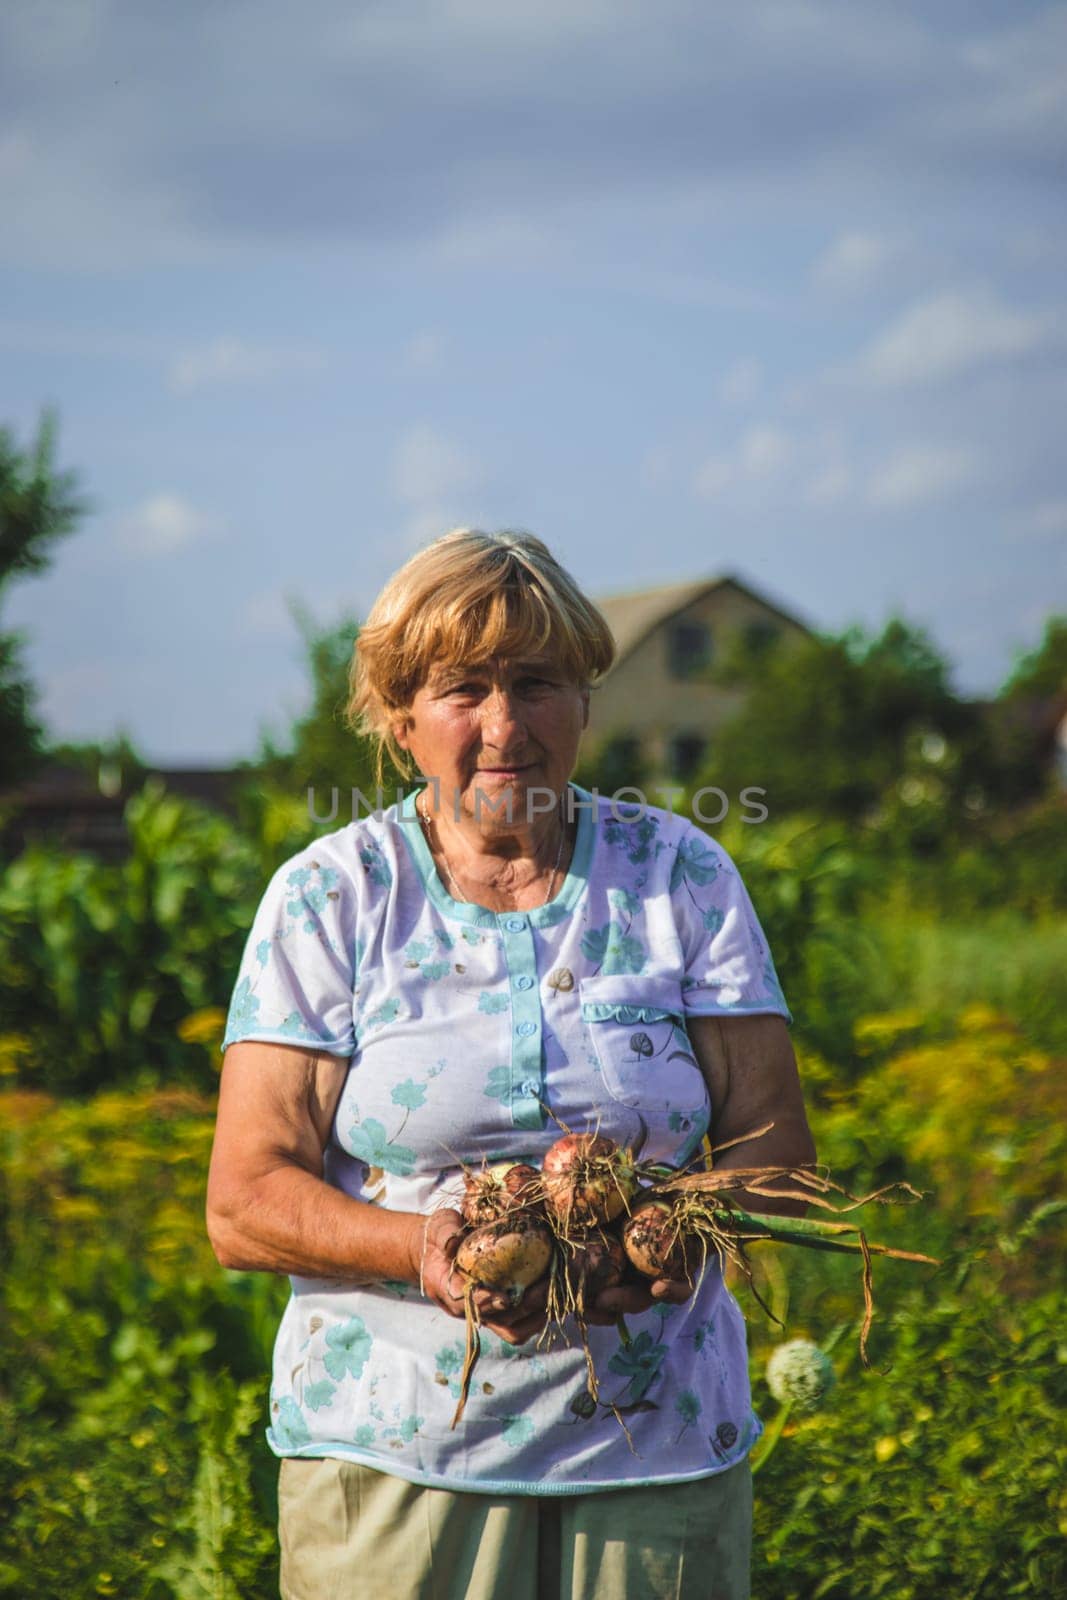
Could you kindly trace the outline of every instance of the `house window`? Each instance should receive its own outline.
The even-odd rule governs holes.
[[[671,676],[680,679],[691,679],[700,675],[710,666],[712,655],[711,629],[705,624],[696,622],[681,622],[673,625],[669,634],[669,667]]]
[[[748,652],[752,657],[758,658],[768,653],[780,636],[780,629],[772,622],[760,619],[748,623],[745,628],[745,641]]]
[[[685,783],[696,776],[704,761],[708,746],[708,741],[703,735],[692,733],[684,733],[673,736],[667,749],[671,776]]]

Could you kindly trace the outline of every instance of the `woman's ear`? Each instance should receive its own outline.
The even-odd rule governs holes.
[[[410,750],[410,722],[408,718],[396,720],[391,726],[391,734],[394,742],[401,749],[406,751]]]

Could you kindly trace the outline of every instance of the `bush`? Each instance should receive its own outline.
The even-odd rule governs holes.
[[[87,855],[67,856],[48,846],[32,846],[7,867],[0,879],[0,986],[6,1029],[0,1056],[21,1080],[50,1091],[85,1092],[109,1084],[148,1079],[208,1086],[214,1073],[205,1052],[180,1036],[179,1027],[192,1012],[225,1006],[263,880],[256,852],[227,821],[148,783],[126,806],[132,853],[121,865],[106,865]]]
[[[110,1093],[81,1105],[61,1105],[38,1093],[0,1096],[2,1290],[6,1311],[0,1334],[0,1498],[10,1510],[0,1530],[0,1591],[46,1600],[111,1595],[121,1600],[191,1600],[195,1595],[244,1600],[275,1593],[275,1463],[262,1436],[270,1351],[287,1286],[268,1275],[225,1274],[215,1264],[203,1229],[204,1189],[214,1103],[187,1092]]]

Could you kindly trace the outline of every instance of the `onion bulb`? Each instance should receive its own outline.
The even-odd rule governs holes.
[[[608,1223],[627,1209],[638,1185],[630,1153],[620,1150],[610,1138],[588,1133],[564,1135],[548,1150],[543,1161],[542,1182],[550,1205],[564,1231],[573,1228],[579,1231]]]
[[[539,1173],[530,1165],[499,1162],[475,1172],[468,1172],[464,1174],[465,1194],[460,1207],[465,1222],[472,1228],[494,1220],[518,1208],[539,1206],[541,1193]]]
[[[703,1263],[704,1250],[698,1237],[684,1233],[669,1201],[650,1199],[640,1205],[626,1222],[623,1232],[623,1245],[629,1261],[646,1277],[692,1284]]]
[[[456,1265],[474,1285],[488,1289],[510,1292],[516,1299],[528,1287],[546,1275],[551,1263],[553,1251],[552,1235],[544,1224],[520,1211],[481,1225],[463,1237],[455,1257]]]

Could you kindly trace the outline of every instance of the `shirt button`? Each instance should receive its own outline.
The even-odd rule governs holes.
[[[529,1078],[521,1082],[519,1086],[519,1091],[522,1096],[528,1098],[538,1098],[540,1089],[540,1085]]]
[[[506,919],[505,926],[509,931],[519,932],[523,930],[525,926],[525,919],[517,916],[513,916]]]
[[[522,1037],[529,1037],[535,1034],[537,1030],[537,1025],[531,1021],[523,1021],[516,1026],[516,1033]]]
[[[533,978],[525,974],[519,976],[516,980],[516,988],[522,991],[529,991],[533,986]]]

